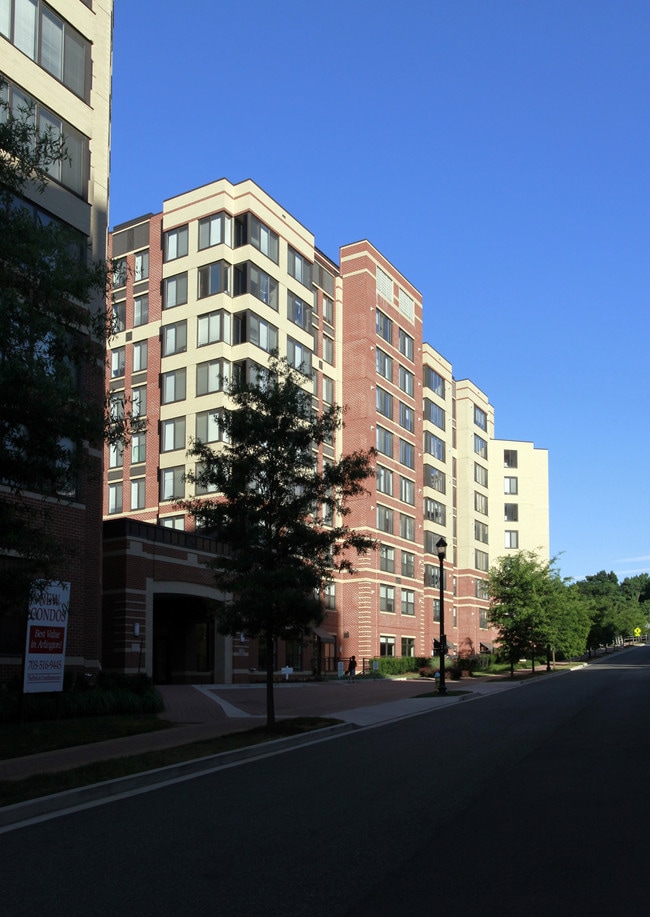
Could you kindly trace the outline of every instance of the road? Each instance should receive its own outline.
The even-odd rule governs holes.
[[[536,915],[589,913],[601,916],[649,912],[644,863],[650,811],[646,785],[649,761],[650,647],[630,649],[587,669],[533,681],[508,691],[223,769],[213,774],[0,834],[2,914],[104,917],[139,915],[290,915],[398,914],[427,912]]]

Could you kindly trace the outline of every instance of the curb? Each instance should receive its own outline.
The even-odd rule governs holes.
[[[354,731],[361,727],[349,723],[343,723],[300,735],[272,740],[244,748],[190,760],[100,783],[91,784],[0,808],[0,831],[14,827],[30,820],[56,814],[64,810],[97,802],[128,793],[154,787],[177,779],[187,779],[209,773],[232,764],[252,759],[265,754],[278,754],[290,748],[333,737],[341,733]]]

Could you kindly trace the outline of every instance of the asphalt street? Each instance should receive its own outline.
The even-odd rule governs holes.
[[[597,914],[646,913],[648,909],[644,865],[649,807],[645,785],[649,764],[650,646],[623,652],[600,664],[374,728],[364,729],[226,767],[215,772],[1,834],[2,914],[105,915],[330,915],[473,911],[488,915]]]

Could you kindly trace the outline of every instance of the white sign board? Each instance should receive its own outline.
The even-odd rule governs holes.
[[[30,601],[28,616],[25,653],[24,693],[60,692],[63,688],[70,590],[70,583],[44,582],[37,585],[34,598]]]

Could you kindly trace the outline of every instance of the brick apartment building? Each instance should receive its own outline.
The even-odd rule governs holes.
[[[341,247],[338,263],[319,252],[312,234],[251,180],[235,184],[223,179],[164,201],[163,210],[116,226],[110,239],[116,264],[111,303],[119,330],[111,345],[108,384],[116,413],[128,404],[148,421],[146,432],[134,436],[128,449],[109,448],[105,461],[104,656],[107,665],[129,671],[146,670],[162,681],[244,680],[260,663],[257,646],[243,633],[235,640],[216,635],[209,605],[218,598],[203,561],[227,547],[214,545],[197,533],[176,502],[192,493],[185,481],[188,442],[194,437],[217,444],[221,435],[211,413],[223,405],[233,370],[250,373],[276,348],[293,365],[311,373],[314,403],[346,406],[345,426],[333,444],[324,446],[324,458],[377,446],[376,477],[368,481],[369,495],[353,502],[349,524],[372,534],[379,548],[359,560],[357,576],[337,579],[325,592],[325,621],[304,644],[277,647],[276,664],[309,671],[316,657],[320,668],[332,669],[340,657],[431,656],[439,636],[440,568],[435,545],[442,535],[448,543],[443,579],[447,641],[452,652],[477,652],[490,647],[485,580],[490,564],[509,550],[529,548],[549,556],[547,452],[526,442],[508,442],[494,439],[494,411],[485,394],[469,380],[454,380],[452,365],[422,338],[422,294],[367,240]]]
[[[112,32],[113,0],[29,0],[4,0],[0,4],[0,74],[4,99],[15,113],[33,105],[33,115],[39,128],[64,134],[69,158],[58,170],[52,168],[47,189],[23,202],[33,210],[35,219],[63,223],[88,240],[91,259],[105,259],[107,248]],[[78,482],[73,502],[64,504],[51,503],[51,523],[58,540],[68,548],[70,557],[58,572],[62,580],[71,583],[66,665],[89,671],[98,668],[101,658],[101,548],[102,526],[101,450],[90,456],[91,466]],[[7,677],[20,671],[25,638],[24,617],[0,614],[0,674]],[[89,395],[97,399],[98,410],[102,409],[104,394],[101,377],[89,389]],[[103,301],[98,300],[96,308],[103,308]],[[45,499],[35,493],[34,500]]]

